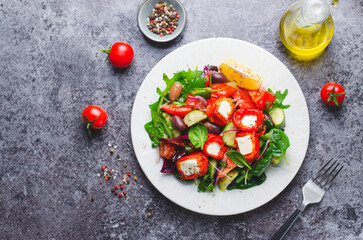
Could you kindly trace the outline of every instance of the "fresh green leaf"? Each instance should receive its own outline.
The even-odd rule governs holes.
[[[158,128],[163,127],[165,132],[169,138],[174,137],[173,131],[173,127],[168,124],[164,116],[156,111],[150,108],[151,111],[152,121],[153,122],[155,127]]]
[[[186,106],[186,102],[183,102],[179,100],[175,101],[172,103],[175,104],[176,107]]]
[[[202,179],[198,185],[198,192],[204,192],[209,191],[214,192],[214,173],[215,175],[214,167],[211,162],[210,164],[209,162],[208,170],[206,174],[204,175]]]
[[[275,109],[276,108],[285,109],[290,107],[290,105],[285,105],[284,106],[283,101],[286,97],[288,93],[288,89],[286,89],[282,94],[280,90],[275,93],[269,88],[268,91],[269,92],[275,95],[275,99],[273,103],[272,101],[272,105],[271,102],[266,103],[266,112],[269,113]]]
[[[175,82],[174,78],[170,79],[168,77],[166,74],[163,74],[163,79],[166,84],[166,87],[164,91],[162,91],[158,88],[157,87],[157,92],[160,96],[158,105],[156,111],[159,112],[160,112],[160,106],[164,103],[165,99],[165,98],[169,92],[171,88]]]
[[[203,146],[206,141],[208,138],[208,131],[204,124],[198,123],[197,123],[190,128],[188,132],[188,136],[192,144],[197,148],[202,148],[203,150]]]
[[[194,183],[194,179],[189,180],[187,179],[182,179],[180,175],[177,173],[175,173],[175,177],[180,181],[184,182],[185,183]]]
[[[218,160],[218,164],[224,168],[227,166],[227,163],[220,160]]]
[[[273,154],[275,157],[284,156],[284,157],[287,162],[285,155],[287,148],[290,146],[289,139],[285,133],[282,130],[275,128],[273,129],[272,129],[266,134],[262,136],[261,137],[267,140],[270,140],[270,147],[273,148]]]
[[[152,147],[155,147],[159,145],[161,143],[158,141],[158,137],[163,137],[164,135],[163,131],[162,134],[154,125],[153,121],[150,121],[144,125],[144,127],[147,132],[152,143]]]
[[[245,158],[241,153],[234,150],[229,150],[231,151],[227,151],[226,155],[227,155],[229,159],[233,162],[240,168],[242,168],[246,166],[248,169],[252,169],[251,168],[247,162]]]
[[[237,182],[238,179],[235,179],[232,183],[228,185],[227,189],[229,190],[238,189],[242,190],[250,188],[256,186],[260,185],[265,182],[266,178],[266,174],[264,173],[263,172],[260,176],[256,176],[250,177],[252,178],[248,180],[247,183],[245,181],[241,181]]]
[[[275,128],[275,127],[271,120],[270,120],[266,118],[264,122],[264,126],[266,127],[266,132],[268,132],[272,129]]]

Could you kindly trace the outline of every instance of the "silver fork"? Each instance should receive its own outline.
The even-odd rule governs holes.
[[[280,228],[269,240],[279,240],[283,238],[302,211],[304,210],[306,206],[312,203],[317,203],[321,201],[325,193],[330,187],[332,183],[335,178],[343,168],[337,161],[333,161],[333,163],[331,159],[317,172],[315,176],[308,181],[304,186],[302,190],[303,192],[303,201],[299,208],[295,210],[295,211],[289,218]]]

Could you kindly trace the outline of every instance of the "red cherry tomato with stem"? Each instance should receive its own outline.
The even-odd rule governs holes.
[[[107,120],[107,114],[105,110],[99,106],[95,105],[91,105],[87,107],[83,110],[82,117],[83,122],[87,125],[87,129],[90,136],[91,136],[91,130],[89,129],[99,129],[103,128]]]
[[[346,93],[344,89],[341,85],[337,83],[330,82],[326,84],[325,84],[321,90],[321,98],[326,104],[339,107],[342,102],[343,102],[345,97],[345,93]]]
[[[107,59],[109,59],[111,64],[116,67],[119,68],[124,68],[130,65],[133,59],[134,53],[133,49],[128,43],[122,42],[116,42],[110,48],[106,49],[98,50],[108,54],[108,56],[105,61],[106,63]]]

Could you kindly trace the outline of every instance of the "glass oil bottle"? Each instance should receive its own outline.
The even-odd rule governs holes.
[[[297,2],[290,6],[283,15],[280,22],[279,33],[282,42],[285,46],[292,54],[293,57],[299,60],[306,60],[304,61],[315,59],[321,55],[332,39],[334,31],[334,23],[330,13],[331,8],[335,8],[339,0],[306,0]]]

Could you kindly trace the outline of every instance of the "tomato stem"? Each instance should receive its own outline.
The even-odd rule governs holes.
[[[89,121],[87,117],[85,116],[84,115],[84,119],[83,119],[87,125],[87,128],[89,136],[91,137],[91,127],[92,127],[94,122],[98,119],[98,117],[94,120],[93,121]]]
[[[106,62],[107,62],[108,59],[109,61],[109,56],[111,49],[111,47],[108,48],[99,50],[100,51],[105,53],[108,54],[104,62],[105,66],[109,69],[109,67],[108,67]]]
[[[336,98],[337,97],[342,95],[346,93],[346,92],[339,93],[335,93],[335,83],[333,86],[332,92],[329,92],[327,93],[329,97],[327,101],[330,102],[328,101],[333,101],[338,108],[339,106],[339,104]]]

